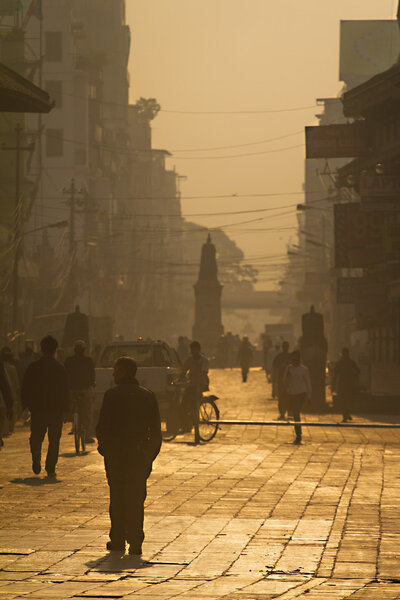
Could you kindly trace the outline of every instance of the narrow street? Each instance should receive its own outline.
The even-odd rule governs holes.
[[[108,535],[108,492],[102,460],[94,445],[86,456],[75,456],[66,425],[55,482],[48,483],[43,476],[32,476],[27,428],[19,427],[0,453],[1,491],[0,598],[63,599],[67,598],[202,599],[256,600],[305,598],[309,600],[334,599],[375,600],[400,598],[400,475],[400,430],[304,428],[302,446],[293,446],[293,432],[288,427],[223,426],[211,443],[195,447],[189,434],[164,445],[149,482],[145,526],[146,535],[143,558],[112,556],[104,550]],[[276,419],[277,411],[263,372],[252,369],[247,384],[242,384],[239,369],[211,372],[212,391],[218,396],[221,418]],[[340,420],[340,415],[306,415],[305,420]]]

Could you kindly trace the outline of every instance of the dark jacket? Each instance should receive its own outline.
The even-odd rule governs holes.
[[[8,414],[11,415],[13,411],[13,400],[12,393],[10,385],[5,369],[4,362],[0,359],[0,393],[4,401]],[[1,438],[1,431],[0,436]]]
[[[28,367],[23,378],[21,393],[21,400],[23,407],[28,408],[33,413],[41,414],[49,418],[61,419],[69,410],[69,388],[67,372],[64,367],[55,358],[48,356],[43,356]]]
[[[245,367],[249,367],[251,364],[253,356],[253,351],[252,347],[250,343],[242,342],[238,352],[238,359],[241,366]]]
[[[272,367],[273,373],[273,381],[279,386],[284,386],[284,378],[286,371],[287,366],[291,363],[291,357],[289,352],[281,352],[276,355],[273,361]]]
[[[358,386],[360,370],[356,362],[349,357],[342,357],[336,364],[334,368],[333,380],[331,388],[339,394],[354,393]]]
[[[68,374],[69,383],[71,390],[87,390],[95,385],[95,369],[93,361],[90,357],[83,355],[74,355],[66,359],[64,365]]]
[[[160,451],[162,440],[160,418],[157,400],[153,393],[139,385],[136,381],[120,384],[110,389],[105,393],[96,431],[99,447],[99,451],[106,458],[116,458],[121,460],[138,459],[149,467]]]

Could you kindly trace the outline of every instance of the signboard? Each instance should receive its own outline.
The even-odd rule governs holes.
[[[360,194],[362,197],[362,206],[363,210],[374,211],[380,211],[387,212],[400,211],[400,177],[395,175],[389,175],[367,174],[363,173],[360,178]]]
[[[393,197],[398,196],[400,199],[400,176],[390,175],[367,174],[363,173],[360,178],[360,195],[363,197]]]
[[[335,240],[335,268],[366,267],[384,262],[388,260],[397,260],[400,252],[400,213],[391,214],[375,211],[363,211],[360,203],[334,204]]]
[[[360,286],[364,280],[360,277],[338,277],[336,283],[336,300],[337,304],[355,304],[357,295],[357,291]]]
[[[384,326],[390,322],[390,312],[388,309],[388,300],[387,291],[385,285],[378,281],[372,281],[365,279],[360,279],[363,283],[358,287],[356,292],[355,313],[356,323],[357,329],[366,329]]]
[[[398,24],[396,20],[345,20],[340,22],[340,70],[339,79],[346,82],[352,86],[365,81],[375,75],[386,70],[396,62],[400,51]]]
[[[380,198],[374,197],[362,197],[362,211],[370,211],[390,213],[400,211],[400,197],[384,197]]]
[[[305,128],[306,140],[306,158],[339,158],[364,156],[369,154],[369,148],[366,129],[364,121],[351,124],[345,124],[321,126],[310,126]]]

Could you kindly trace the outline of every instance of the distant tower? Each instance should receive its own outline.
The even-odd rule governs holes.
[[[214,351],[218,341],[223,332],[223,327],[221,317],[221,296],[223,286],[219,283],[217,273],[216,250],[209,233],[206,243],[202,247],[199,277],[197,282],[194,286],[195,294],[195,322],[193,328],[193,339],[197,340],[201,343],[203,351],[208,354]]]

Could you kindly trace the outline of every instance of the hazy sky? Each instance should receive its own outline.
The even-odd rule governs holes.
[[[131,101],[144,97],[155,97],[165,111],[238,111],[277,110],[312,106],[304,110],[263,114],[239,114],[197,115],[162,111],[153,123],[153,146],[172,151],[168,164],[188,179],[181,184],[183,213],[194,221],[209,227],[242,223],[225,229],[244,251],[248,261],[257,256],[284,256],[288,239],[295,234],[296,216],[294,205],[303,198],[300,194],[304,177],[304,126],[315,122],[315,98],[336,96],[341,88],[338,79],[339,44],[339,23],[341,19],[387,19],[395,17],[397,0],[140,0],[127,0],[127,18],[132,31],[131,71]],[[210,213],[281,207],[286,214],[279,216],[279,211],[263,214],[226,215],[215,217],[189,217],[190,213]],[[269,140],[294,133],[286,138],[255,145],[222,149],[211,149]],[[271,272],[260,274],[260,288],[271,287]],[[205,196],[238,194],[243,197],[212,199]],[[240,154],[253,154],[236,158],[220,158]],[[244,197],[251,194],[266,194],[262,197]],[[198,199],[184,198],[190,196],[202,196]]]

